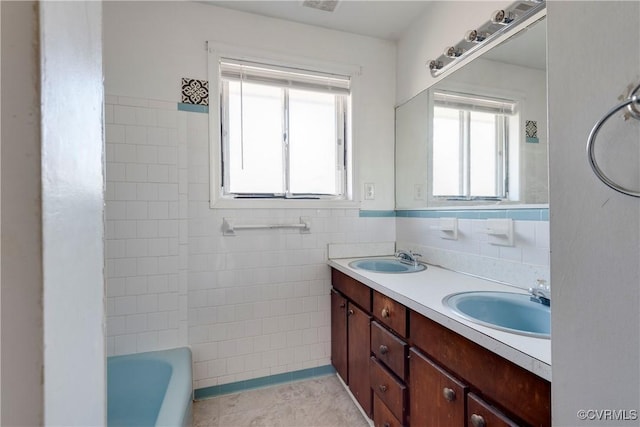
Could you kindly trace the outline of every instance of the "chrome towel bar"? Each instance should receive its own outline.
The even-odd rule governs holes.
[[[611,109],[595,124],[588,137],[586,149],[590,166],[598,178],[606,185],[616,191],[633,197],[640,198],[640,191],[636,191],[628,189],[615,182],[605,175],[595,160],[595,142],[598,133],[605,122],[623,108],[627,108],[628,111],[625,117],[631,117],[640,120],[640,86],[640,84],[631,90],[626,100]]]

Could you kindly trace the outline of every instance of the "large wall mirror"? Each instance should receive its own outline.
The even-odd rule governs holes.
[[[441,80],[396,109],[396,209],[444,208],[467,206],[497,207],[546,206],[548,199],[546,64],[546,21],[542,19],[525,28]]]

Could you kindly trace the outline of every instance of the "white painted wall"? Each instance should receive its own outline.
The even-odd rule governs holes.
[[[41,77],[39,81],[42,93],[42,226],[43,246],[44,372],[36,372],[44,383],[44,425],[60,425],[73,426],[104,425],[106,421],[106,395],[104,329],[104,250],[103,97],[101,1],[80,1],[76,2],[40,2]]]
[[[554,426],[598,425],[638,425],[638,421],[579,420],[576,414],[579,409],[638,410],[640,399],[640,312],[638,308],[640,293],[640,200],[618,194],[598,181],[588,165],[585,153],[587,135],[596,121],[618,102],[618,97],[626,93],[628,84],[640,84],[640,2],[557,2],[548,3],[548,51],[551,237],[551,268],[553,309],[552,336],[553,381],[552,386]],[[640,189],[639,164],[640,121],[632,120],[625,122],[619,113],[608,122],[598,139],[598,159],[606,171],[636,190]],[[583,36],[604,22],[615,23],[585,44]]]
[[[395,91],[395,46],[392,42],[254,15],[193,2],[106,2],[105,7],[105,86],[108,94],[169,101],[179,101],[180,79],[184,77],[207,79],[207,58],[204,41],[209,40],[232,45],[332,63],[362,66],[362,75],[359,80],[360,90],[353,98],[353,131],[355,166],[354,185],[360,194],[365,182],[376,184],[376,200],[363,202],[363,209],[393,209],[394,201],[393,164],[387,160],[393,158],[394,134],[393,126]]]
[[[43,425],[42,371],[43,367],[42,292],[42,241],[41,214],[39,80],[38,61],[39,52],[37,15],[39,10],[36,2],[1,2],[2,32],[0,36],[2,53],[2,92],[1,103],[2,117],[1,214],[2,220],[0,234],[2,242],[1,334],[2,392],[2,425]]]

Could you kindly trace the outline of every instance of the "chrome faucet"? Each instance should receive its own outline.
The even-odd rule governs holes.
[[[546,284],[546,281],[542,279],[537,279],[538,286],[534,288],[529,288],[529,292],[531,295],[530,299],[531,301],[540,303],[546,306],[550,306],[550,285]]]
[[[395,257],[399,259],[400,262],[417,267],[418,265],[418,261],[416,257],[418,257],[422,256],[421,254],[412,252],[411,250],[407,251],[403,250],[399,250],[395,253]]]

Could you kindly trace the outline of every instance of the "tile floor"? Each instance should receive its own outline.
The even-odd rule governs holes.
[[[221,396],[195,402],[193,427],[247,427],[251,426],[270,427],[370,427],[368,423],[354,403],[336,376],[332,375],[324,377]]]

